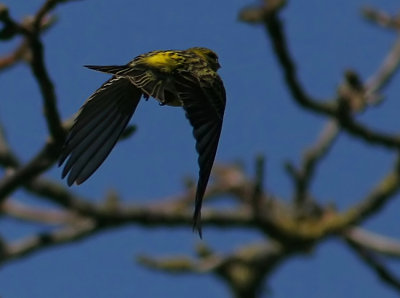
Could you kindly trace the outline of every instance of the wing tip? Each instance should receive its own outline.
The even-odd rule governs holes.
[[[74,183],[74,181],[71,181],[67,180],[67,184],[70,188]]]
[[[74,184],[78,186],[79,185],[86,181],[88,177],[83,178],[78,176],[79,177],[72,177],[70,172],[68,171],[65,172],[65,167],[63,173],[62,171],[61,179],[63,179],[67,176],[68,176],[67,181],[66,180],[68,186],[70,187],[74,185]]]
[[[60,167],[61,167],[64,162],[65,159],[61,158],[60,158],[57,163],[57,166]]]
[[[203,239],[201,223],[201,211],[196,209],[193,216],[193,232],[197,232],[199,235],[200,239]]]
[[[88,179],[90,177],[79,177],[75,179],[75,183],[76,185],[80,185]]]

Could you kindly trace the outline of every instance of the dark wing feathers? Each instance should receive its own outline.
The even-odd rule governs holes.
[[[102,107],[94,105],[89,104],[85,104],[82,108],[73,126],[68,135],[59,161],[59,165],[61,165],[69,155],[74,147],[75,148],[78,144],[96,136],[96,133],[101,133],[102,130],[112,118],[114,116],[112,112],[117,110],[114,106],[117,104],[113,102],[106,106]],[[84,149],[83,145],[79,146]]]
[[[194,222],[194,229],[197,229],[201,237],[201,229],[200,222],[202,201],[210,175],[217,149],[222,126],[226,98],[223,83],[215,73],[216,77],[212,80],[200,79],[186,75],[176,80],[176,90],[186,112],[186,115],[193,127],[193,134],[196,140],[196,149],[199,155],[198,160],[199,168],[199,177],[198,181],[195,201]]]
[[[85,153],[94,142],[103,134],[104,134],[104,130],[112,124],[114,120],[114,118],[118,116],[118,111],[115,109],[114,111],[110,111],[109,115],[104,119],[102,119],[102,122],[96,123],[98,121],[92,121],[97,125],[95,126],[91,125],[85,126],[77,131],[75,135],[70,138],[67,142],[65,147],[63,160],[67,158],[66,157],[70,156],[63,170],[62,175],[63,179],[70,171],[73,166],[77,167],[76,164],[81,155]]]
[[[166,91],[174,92],[168,89],[172,87],[170,75],[156,69],[153,69],[146,65],[142,64],[136,64],[135,67],[129,67],[129,65],[124,65],[120,66],[116,65],[112,66],[100,66],[86,65],[85,67],[98,71],[113,74],[117,76],[121,76],[128,77],[136,87],[142,89],[143,92],[149,96],[151,96],[159,101],[164,104],[170,99],[166,97]]]
[[[69,157],[63,171],[62,176],[64,177],[68,175],[68,185],[72,185],[75,181],[78,185],[83,182],[92,175],[95,170],[100,166],[115,145],[134,112],[142,94],[141,90],[134,86],[129,79],[122,77],[114,76],[100,87],[86,102],[82,107],[68,135],[61,154],[59,165],[63,164],[65,160]]]
[[[112,121],[96,139],[92,141],[82,154],[80,154],[71,171],[68,177],[68,184],[71,185],[76,181],[77,184],[80,184],[86,180],[98,168],[108,155],[114,146],[123,130],[127,124],[127,117],[119,115],[112,120]]]

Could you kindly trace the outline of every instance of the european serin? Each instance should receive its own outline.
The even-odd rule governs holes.
[[[217,55],[209,49],[200,47],[195,47],[183,50],[154,51],[138,56],[126,65],[118,66],[85,66],[91,69],[112,74],[112,78],[105,82],[94,94],[90,96],[81,108],[69,133],[63,147],[59,162],[59,167],[68,159],[62,173],[63,178],[68,175],[67,183],[70,187],[73,183],[80,184],[90,177],[102,163],[115,145],[131,118],[142,96],[147,99],[151,96],[159,101],[160,105],[182,106],[193,128],[193,134],[196,140],[196,149],[198,153],[199,175],[195,200],[194,221],[193,227],[201,234],[200,218],[202,201],[215,157],[223,121],[226,98],[225,90],[222,81],[216,71],[220,68]]]

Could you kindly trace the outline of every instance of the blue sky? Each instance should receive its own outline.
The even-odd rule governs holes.
[[[56,87],[59,109],[64,120],[78,110],[85,99],[107,79],[106,75],[83,68],[84,64],[124,64],[139,54],[156,49],[183,49],[194,46],[206,46],[218,52],[222,67],[220,74],[224,81],[227,93],[227,104],[217,160],[221,162],[241,161],[249,174],[253,173],[254,156],[261,152],[268,158],[266,185],[270,192],[288,198],[292,192],[291,183],[282,167],[285,160],[298,162],[302,152],[314,140],[325,122],[323,118],[302,110],[294,104],[283,82],[280,71],[263,28],[240,23],[236,18],[240,9],[255,2],[242,0],[222,1],[188,1],[182,0],[160,1],[74,1],[58,7],[55,12],[59,22],[43,36],[48,68]],[[0,295],[6,297],[165,297],[230,297],[224,284],[207,275],[172,276],[143,269],[135,263],[134,256],[144,252],[155,256],[192,255],[198,239],[189,226],[172,230],[160,228],[146,229],[131,226],[101,233],[80,242],[45,250],[3,267],[0,277]],[[353,68],[365,79],[373,74],[394,41],[396,34],[365,22],[360,15],[362,5],[372,5],[394,13],[400,8],[398,0],[311,1],[291,1],[282,14],[291,52],[296,60],[301,80],[310,94],[321,99],[331,98],[342,79],[344,69]],[[126,200],[142,202],[182,192],[183,177],[197,177],[197,165],[191,128],[181,109],[160,106],[153,100],[140,103],[131,123],[139,127],[135,136],[119,144],[94,176],[73,190],[100,202],[106,190],[113,188]],[[294,257],[280,267],[266,286],[274,297],[395,297],[395,293],[384,285],[338,240],[328,240],[316,248],[311,255]],[[343,133],[328,158],[319,168],[311,190],[322,203],[334,201],[338,208],[346,208],[364,196],[391,167],[394,156],[385,149],[367,146]],[[0,103],[0,121],[6,126],[9,142],[23,160],[29,160],[42,145],[47,136],[38,87],[26,65],[21,64],[9,71],[0,73],[2,96]],[[392,84],[384,93],[386,100],[382,105],[362,115],[360,119],[371,126],[393,132],[399,131],[400,123],[398,119],[400,84],[396,75]],[[207,226],[204,230],[206,243],[221,253],[228,253],[247,243],[263,239],[259,233],[240,229],[214,229]],[[367,229],[400,239],[399,224],[400,203],[398,199],[387,205],[383,212],[365,223]],[[3,219],[0,223],[0,232],[6,239],[15,240],[45,228]],[[9,6],[12,16],[19,19],[36,11],[43,1],[10,1],[2,1]],[[14,41],[0,44],[0,54],[6,53],[18,43]],[[37,203],[21,191],[17,191],[12,197],[31,203]],[[45,175],[60,180],[60,169],[54,167]],[[399,262],[391,267],[400,274]]]

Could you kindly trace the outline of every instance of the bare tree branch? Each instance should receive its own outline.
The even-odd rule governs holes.
[[[200,259],[195,261],[185,257],[170,257],[163,259],[157,259],[143,255],[138,257],[138,262],[143,265],[151,269],[175,274],[190,273],[212,273],[220,277],[226,282],[233,293],[234,297],[241,298],[246,298],[257,297],[263,292],[263,288],[265,277],[271,274],[279,264],[290,256],[292,252],[287,250],[287,248],[275,242],[261,243],[246,246],[235,252],[226,256],[221,256],[212,252],[209,248],[205,247],[200,248],[199,255]]]
[[[47,143],[33,159],[25,165],[17,170],[10,173],[6,173],[5,177],[0,180],[0,202],[4,201],[9,195],[19,187],[24,184],[33,179],[52,166],[55,161],[58,157],[61,145],[52,141],[48,141]]]
[[[53,225],[70,224],[77,220],[77,216],[67,212],[54,209],[33,207],[22,203],[15,200],[8,200],[2,204],[0,209],[4,214],[17,219],[25,221]]]
[[[294,62],[289,53],[285,35],[282,27],[282,23],[278,14],[283,5],[284,1],[277,0],[273,2],[281,2],[281,5],[270,6],[268,0],[259,9],[260,18],[255,21],[264,24],[271,40],[275,55],[281,66],[284,76],[285,81],[292,96],[299,105],[309,110],[317,113],[335,118],[340,124],[342,128],[352,135],[360,138],[369,143],[384,146],[390,148],[400,148],[400,136],[388,134],[384,132],[378,132],[359,123],[353,118],[350,117],[347,111],[343,112],[342,107],[337,100],[332,102],[323,102],[316,100],[309,96],[303,88],[297,76],[296,67]],[[248,10],[244,9],[240,15],[240,19],[245,22],[256,22],[248,16]],[[251,7],[250,12],[256,9]]]
[[[370,251],[359,245],[355,242],[348,242],[349,245],[356,253],[377,275],[383,282],[390,286],[398,292],[400,293],[400,278],[398,277],[392,272],[379,260],[377,256]]]
[[[30,61],[31,70],[39,85],[44,102],[44,111],[45,117],[51,136],[58,142],[62,143],[64,139],[65,135],[56,105],[56,95],[54,90],[54,86],[49,76],[45,64],[43,46],[40,40],[41,29],[43,26],[43,18],[52,8],[63,1],[47,0],[39,10],[34,19],[30,22],[26,24],[19,24],[11,18],[6,7],[2,6],[0,9],[0,20],[4,25],[2,32],[8,32],[7,38],[11,37],[17,34],[22,34],[25,38],[32,56]]]
[[[26,42],[24,39],[16,49],[9,54],[0,58],[0,70],[3,71],[13,66],[17,63],[24,59],[24,57],[26,57],[28,51],[28,47]]]
[[[317,164],[324,158],[331,148],[335,141],[339,133],[339,128],[337,123],[335,120],[331,120],[326,123],[323,129],[315,144],[314,144],[304,152],[301,164],[300,169],[296,169],[294,165],[290,163],[286,163],[286,168],[293,180],[295,188],[294,195],[294,201],[297,206],[300,207],[309,199],[310,184],[314,176]]]
[[[376,73],[369,79],[365,85],[367,98],[370,97],[375,98],[380,96],[375,95],[380,92],[388,84],[399,69],[400,61],[400,36],[398,36],[391,50],[383,61],[382,65],[380,67]]]
[[[0,263],[4,264],[4,263],[24,257],[28,256],[38,250],[48,247],[77,241],[95,232],[97,227],[93,221],[89,220],[81,220],[83,221],[76,222],[74,226],[69,226],[61,228],[55,231],[27,237],[23,239],[7,245],[3,245],[0,257]]]
[[[383,27],[389,28],[397,30],[400,30],[400,17],[398,16],[393,17],[388,14],[384,12],[371,7],[365,7],[362,9],[362,13],[365,18],[370,21],[378,24]]]
[[[365,230],[360,228],[355,227],[349,229],[344,232],[345,239],[349,242],[353,243],[368,250],[369,250],[391,257],[400,258],[400,240],[397,240],[374,233]]]

